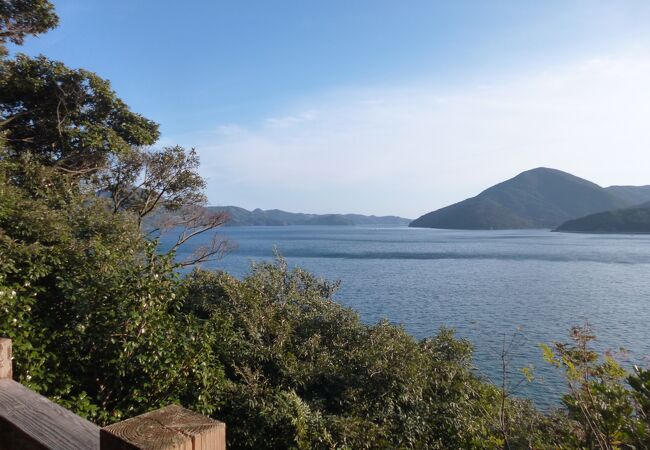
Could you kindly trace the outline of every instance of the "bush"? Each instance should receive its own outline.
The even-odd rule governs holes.
[[[181,303],[177,295],[182,289],[180,280],[173,270],[172,256],[156,255],[156,243],[147,241],[129,214],[113,214],[102,199],[88,196],[79,191],[53,188],[62,185],[60,173],[51,179],[49,169],[36,166],[39,182],[29,187],[16,187],[11,182],[27,172],[31,165],[27,160],[16,166],[4,160],[0,165],[0,312],[0,334],[14,339],[16,376],[20,382],[56,400],[80,414],[101,423],[106,423],[139,413],[170,402],[191,401],[200,411],[211,412],[217,405],[208,402],[215,396],[209,395],[223,380],[221,369],[212,362],[212,339],[194,317],[180,313]]]
[[[573,423],[567,430],[567,440],[573,447],[582,448],[614,449],[623,448],[650,448],[650,441],[648,409],[650,402],[650,371],[635,367],[635,374],[630,374],[608,353],[602,358],[590,347],[595,338],[588,323],[581,327],[573,327],[569,343],[555,342],[553,347],[542,346],[546,360],[555,366],[564,370],[569,392],[563,396],[563,402],[567,408],[569,417]]]
[[[357,313],[333,301],[336,286],[299,269],[290,270],[280,258],[276,263],[257,264],[243,281],[224,273],[196,270],[186,279],[187,293],[184,308],[204,319],[217,337],[214,351],[224,368],[229,386],[219,417],[229,424],[229,445],[235,448],[490,448],[502,441],[495,425],[498,399],[495,388],[479,380],[472,372],[470,343],[455,338],[451,330],[443,330],[434,338],[417,341],[399,327],[383,322],[373,325],[362,324]],[[535,420],[533,409],[526,402],[509,402],[508,407],[521,422]],[[524,409],[530,414],[517,414],[513,411]]]

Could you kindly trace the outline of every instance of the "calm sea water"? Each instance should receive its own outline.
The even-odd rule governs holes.
[[[639,364],[647,364],[650,351],[650,235],[597,235],[552,233],[545,230],[505,231],[460,231],[400,228],[324,227],[235,227],[219,231],[238,248],[211,266],[241,277],[248,272],[251,261],[273,259],[274,247],[293,265],[307,269],[322,277],[341,280],[342,286],[336,300],[356,309],[364,321],[371,323],[384,318],[402,326],[416,338],[434,335],[440,327],[453,327],[460,337],[469,339],[475,347],[475,364],[478,372],[500,384],[500,353],[504,340],[508,342],[515,333],[518,337],[511,353],[513,371],[530,364],[534,366],[537,379],[518,388],[517,394],[530,397],[541,407],[556,404],[564,387],[556,371],[542,360],[538,344],[567,339],[570,326],[589,322],[597,333],[599,349],[618,352],[621,346],[628,350],[620,358]],[[195,241],[185,252],[202,243]]]

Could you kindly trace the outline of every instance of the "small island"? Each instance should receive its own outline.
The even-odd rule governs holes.
[[[650,233],[650,202],[635,207],[620,209],[593,214],[565,222],[553,231],[566,232],[599,233]]]

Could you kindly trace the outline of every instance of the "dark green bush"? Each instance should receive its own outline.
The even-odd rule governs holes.
[[[281,259],[276,262],[255,265],[251,273],[241,281],[224,273],[197,270],[186,279],[187,294],[184,308],[205,319],[213,334],[219,336],[214,352],[224,368],[230,386],[219,416],[229,424],[229,444],[235,448],[494,448],[503,442],[496,425],[498,401],[497,389],[478,379],[472,372],[470,343],[456,338],[450,330],[443,330],[434,338],[417,341],[401,328],[384,322],[373,325],[363,324],[355,312],[338,304],[332,299],[336,286],[299,269],[290,270]],[[536,425],[541,416],[529,403],[508,401],[507,407],[520,426],[524,423]]]
[[[12,186],[10,180],[17,178],[16,166],[5,161],[0,162],[0,293],[0,333],[14,339],[16,375],[19,381],[100,423],[106,423],[174,401],[193,401],[197,409],[210,412],[217,406],[208,402],[210,392],[223,381],[222,371],[211,356],[213,338],[194,317],[179,312],[182,305],[176,293],[182,290],[170,257],[157,255],[155,243],[145,239],[130,216],[113,214],[103,200],[70,191],[62,193],[52,189],[47,177],[50,171],[43,168],[39,172],[44,188],[37,192],[30,188]],[[24,173],[27,162],[22,161],[17,175]]]

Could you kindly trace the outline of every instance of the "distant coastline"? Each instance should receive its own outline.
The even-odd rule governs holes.
[[[314,214],[289,212],[277,209],[267,210],[258,209],[250,210],[234,206],[211,206],[206,208],[211,212],[225,212],[230,217],[225,226],[229,227],[244,226],[283,226],[292,225],[315,226],[408,226],[412,220],[396,216],[383,216],[352,214]]]

